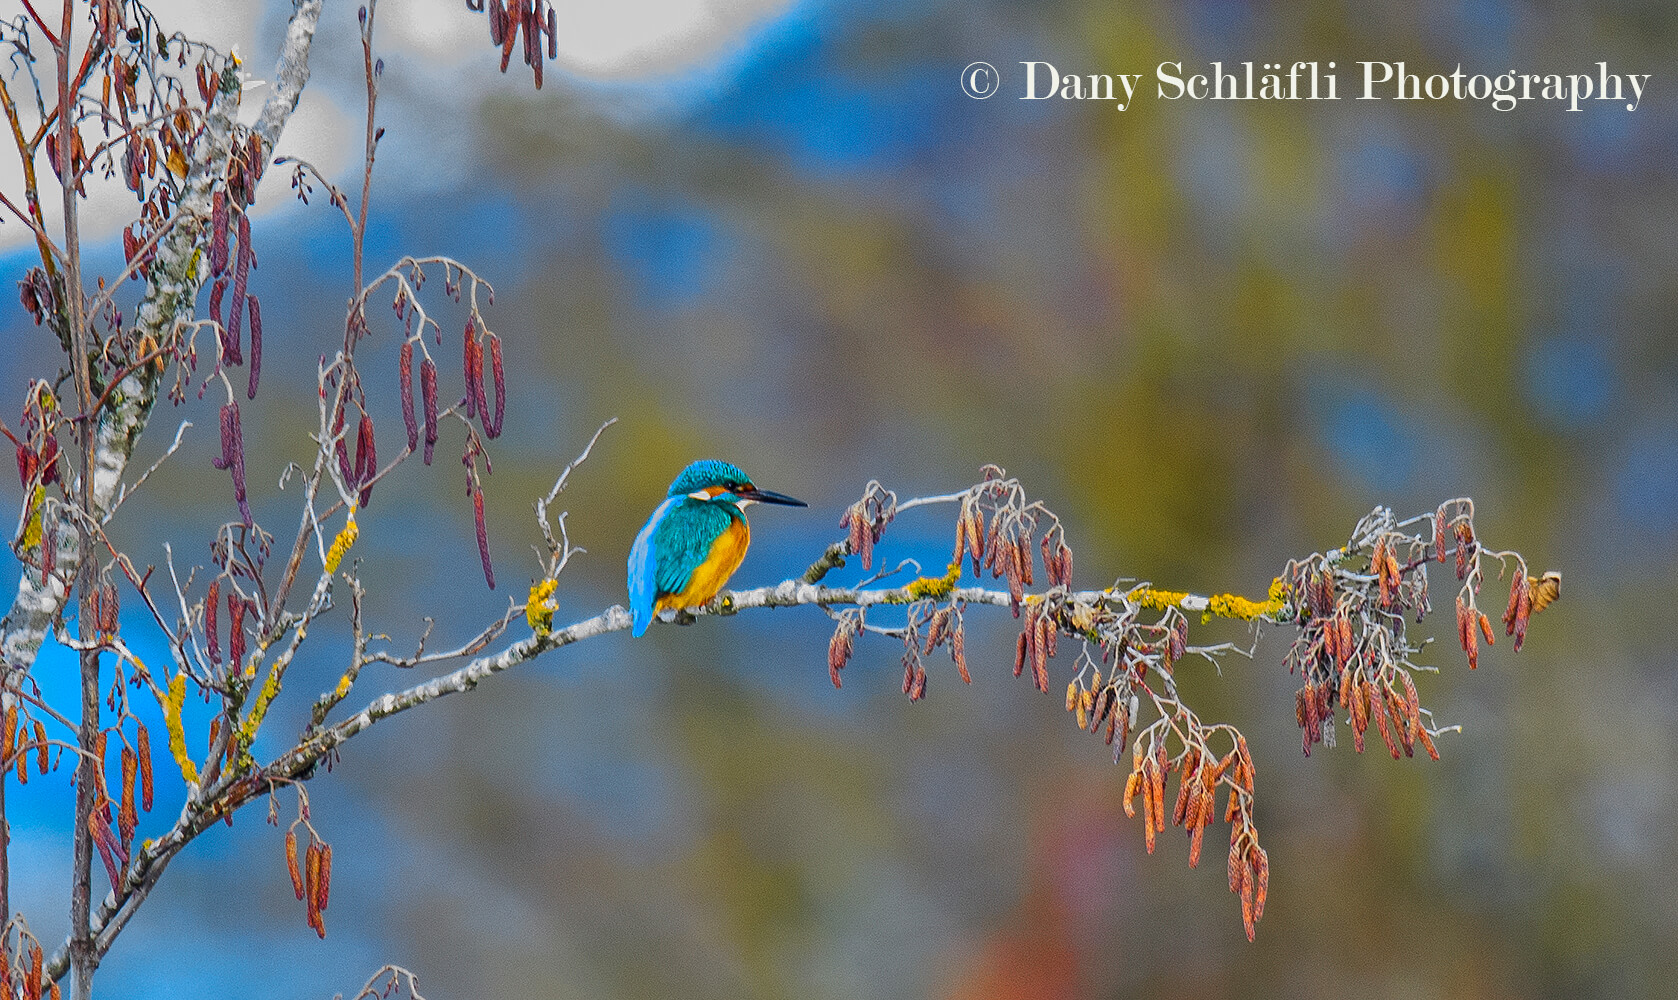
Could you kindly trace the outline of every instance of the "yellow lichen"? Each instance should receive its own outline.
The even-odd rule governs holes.
[[[267,679],[240,728],[238,736],[240,748],[248,747],[253,741],[262,723],[269,706],[281,690],[281,664],[277,662],[270,666]]]
[[[1163,610],[1178,605],[1186,598],[1190,596],[1188,592],[1176,592],[1159,590],[1149,587],[1143,587],[1130,592],[1128,596],[1142,608],[1153,610]]]
[[[551,630],[553,617],[557,609],[557,601],[553,597],[557,584],[556,580],[550,578],[539,581],[531,587],[527,598],[526,617],[529,625],[538,635],[545,635]]]
[[[954,589],[960,578],[962,563],[958,560],[950,563],[946,574],[942,578],[924,577],[918,578],[907,585],[906,590],[911,599],[919,600],[928,598],[941,599],[948,596]]]
[[[1235,594],[1223,594],[1215,595],[1209,599],[1208,609],[1204,618],[1208,619],[1213,616],[1250,621],[1261,618],[1272,618],[1283,610],[1285,605],[1286,587],[1281,578],[1277,576],[1270,586],[1266,601],[1260,603]]]
[[[355,517],[355,505],[352,503],[346,524],[335,538],[326,555],[324,566],[327,573],[335,573],[343,557],[354,544],[360,532]]]
[[[26,552],[34,548],[41,543],[43,531],[42,513],[44,506],[45,488],[37,484],[31,497],[26,525],[21,542],[21,549]]]
[[[162,704],[170,751],[177,763],[185,780],[189,783],[195,783],[199,780],[197,770],[187,751],[181,714],[186,691],[184,674],[178,674],[171,679]]]

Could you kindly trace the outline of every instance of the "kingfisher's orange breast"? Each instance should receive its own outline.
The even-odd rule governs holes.
[[[706,558],[693,572],[685,589],[679,593],[659,596],[655,603],[655,613],[670,609],[682,609],[700,606],[712,599],[723,587],[742,562],[750,542],[750,530],[743,516],[732,520],[729,527],[714,541]]]

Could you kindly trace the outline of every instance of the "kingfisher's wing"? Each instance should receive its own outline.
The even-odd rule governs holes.
[[[688,587],[694,571],[709,557],[714,542],[729,526],[734,515],[717,504],[681,498],[654,527],[651,540],[656,568],[655,577],[656,595],[679,594]]]
[[[632,619],[632,634],[638,637],[644,634],[654,615],[654,606],[657,595],[657,581],[658,569],[654,536],[665,517],[680,500],[668,499],[655,510],[637,536],[631,548],[628,563],[627,581]]]

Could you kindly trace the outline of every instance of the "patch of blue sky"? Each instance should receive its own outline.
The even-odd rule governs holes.
[[[1577,430],[1597,422],[1609,411],[1617,390],[1617,377],[1607,351],[1610,344],[1602,338],[1576,333],[1556,335],[1537,340],[1524,357],[1525,390],[1529,403],[1543,419],[1564,430]]]
[[[845,32],[858,31],[859,21],[815,5],[797,8],[760,33],[738,61],[723,73],[709,99],[696,108],[688,125],[734,143],[765,148],[785,156],[797,168],[821,175],[894,170],[940,147],[950,116],[938,111],[961,96],[939,67],[915,61],[896,66],[889,77],[868,77],[844,64]]]
[[[639,187],[617,191],[601,220],[601,238],[606,255],[624,279],[638,307],[673,311],[702,300],[716,290],[736,250],[738,237],[716,212],[701,204],[672,194],[655,194]]]
[[[1669,541],[1678,533],[1678,425],[1669,414],[1665,419],[1639,429],[1631,435],[1618,468],[1613,474],[1612,495],[1616,513],[1632,532]]]
[[[1411,486],[1418,467],[1417,429],[1415,421],[1374,390],[1364,387],[1325,393],[1313,393],[1313,398],[1327,397],[1316,415],[1321,442],[1336,464],[1350,477],[1374,493],[1389,496]]]

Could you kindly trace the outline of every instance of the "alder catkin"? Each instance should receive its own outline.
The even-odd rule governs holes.
[[[218,189],[212,194],[210,269],[212,276],[219,277],[225,272],[228,260],[228,217],[226,191]]]
[[[121,770],[122,782],[120,790],[120,805],[118,815],[118,826],[122,842],[125,848],[132,842],[137,823],[137,812],[135,800],[137,769],[137,761],[133,750],[124,745],[121,751]]]
[[[377,461],[373,421],[370,415],[364,412],[358,428],[355,466],[356,470],[356,480],[360,487],[358,502],[361,507],[367,507],[373,486],[372,481],[377,472]]]
[[[228,280],[224,277],[218,277],[212,285],[208,305],[210,318],[217,324],[218,330],[217,336],[222,358],[230,359],[231,352],[228,347],[225,326],[222,319],[222,303]]]
[[[220,585],[219,578],[210,582],[204,607],[205,621],[204,625],[208,655],[212,664],[220,664],[221,658],[218,631],[218,607],[220,600]]]
[[[486,582],[489,589],[494,590],[495,585],[488,543],[482,489],[474,482],[472,492],[477,539]]]
[[[241,212],[238,219],[238,246],[236,254],[232,292],[231,310],[228,321],[226,349],[228,363],[236,366],[242,364],[241,332],[242,318],[252,254],[250,242],[250,226],[248,214]]]
[[[247,297],[251,342],[251,357],[247,391],[247,399],[254,399],[257,393],[261,367],[262,347],[262,327],[258,299],[254,294]]]
[[[243,522],[247,526],[253,525],[254,521],[248,501],[246,486],[245,461],[238,403],[229,404],[232,410],[232,443],[231,466],[235,497]]]
[[[136,742],[141,795],[141,803],[142,809],[149,812],[152,808],[153,796],[153,777],[148,732],[144,725],[137,723],[137,737]]]
[[[292,882],[297,900],[302,901],[305,893],[305,889],[297,858],[297,838],[294,828],[287,830],[285,837],[286,856],[288,873]]]
[[[492,439],[498,438],[502,431],[505,405],[505,382],[501,351],[500,338],[492,333],[489,337],[491,362],[491,372],[495,398],[493,423],[485,413],[484,417],[484,426],[488,437]],[[479,389],[481,399],[481,383]]]
[[[399,357],[399,378],[403,419],[410,453],[418,448],[418,429],[412,395],[412,372],[413,340],[406,340],[402,345]]]
[[[330,844],[323,844],[320,851],[319,872],[316,885],[316,910],[323,911],[328,908],[331,881],[332,859],[332,849]]]
[[[425,422],[424,451],[423,460],[426,465],[432,464],[434,449],[438,436],[438,416],[437,371],[433,360],[427,356],[421,363],[421,389]]]
[[[229,662],[235,669],[243,664],[246,648],[246,638],[244,630],[244,618],[248,603],[235,592],[230,592],[227,596],[229,616]]]
[[[478,342],[474,319],[469,318],[464,329],[463,346],[463,369],[466,386],[465,409],[465,416],[470,419],[478,414],[480,397],[482,391],[481,368],[481,347]]]

